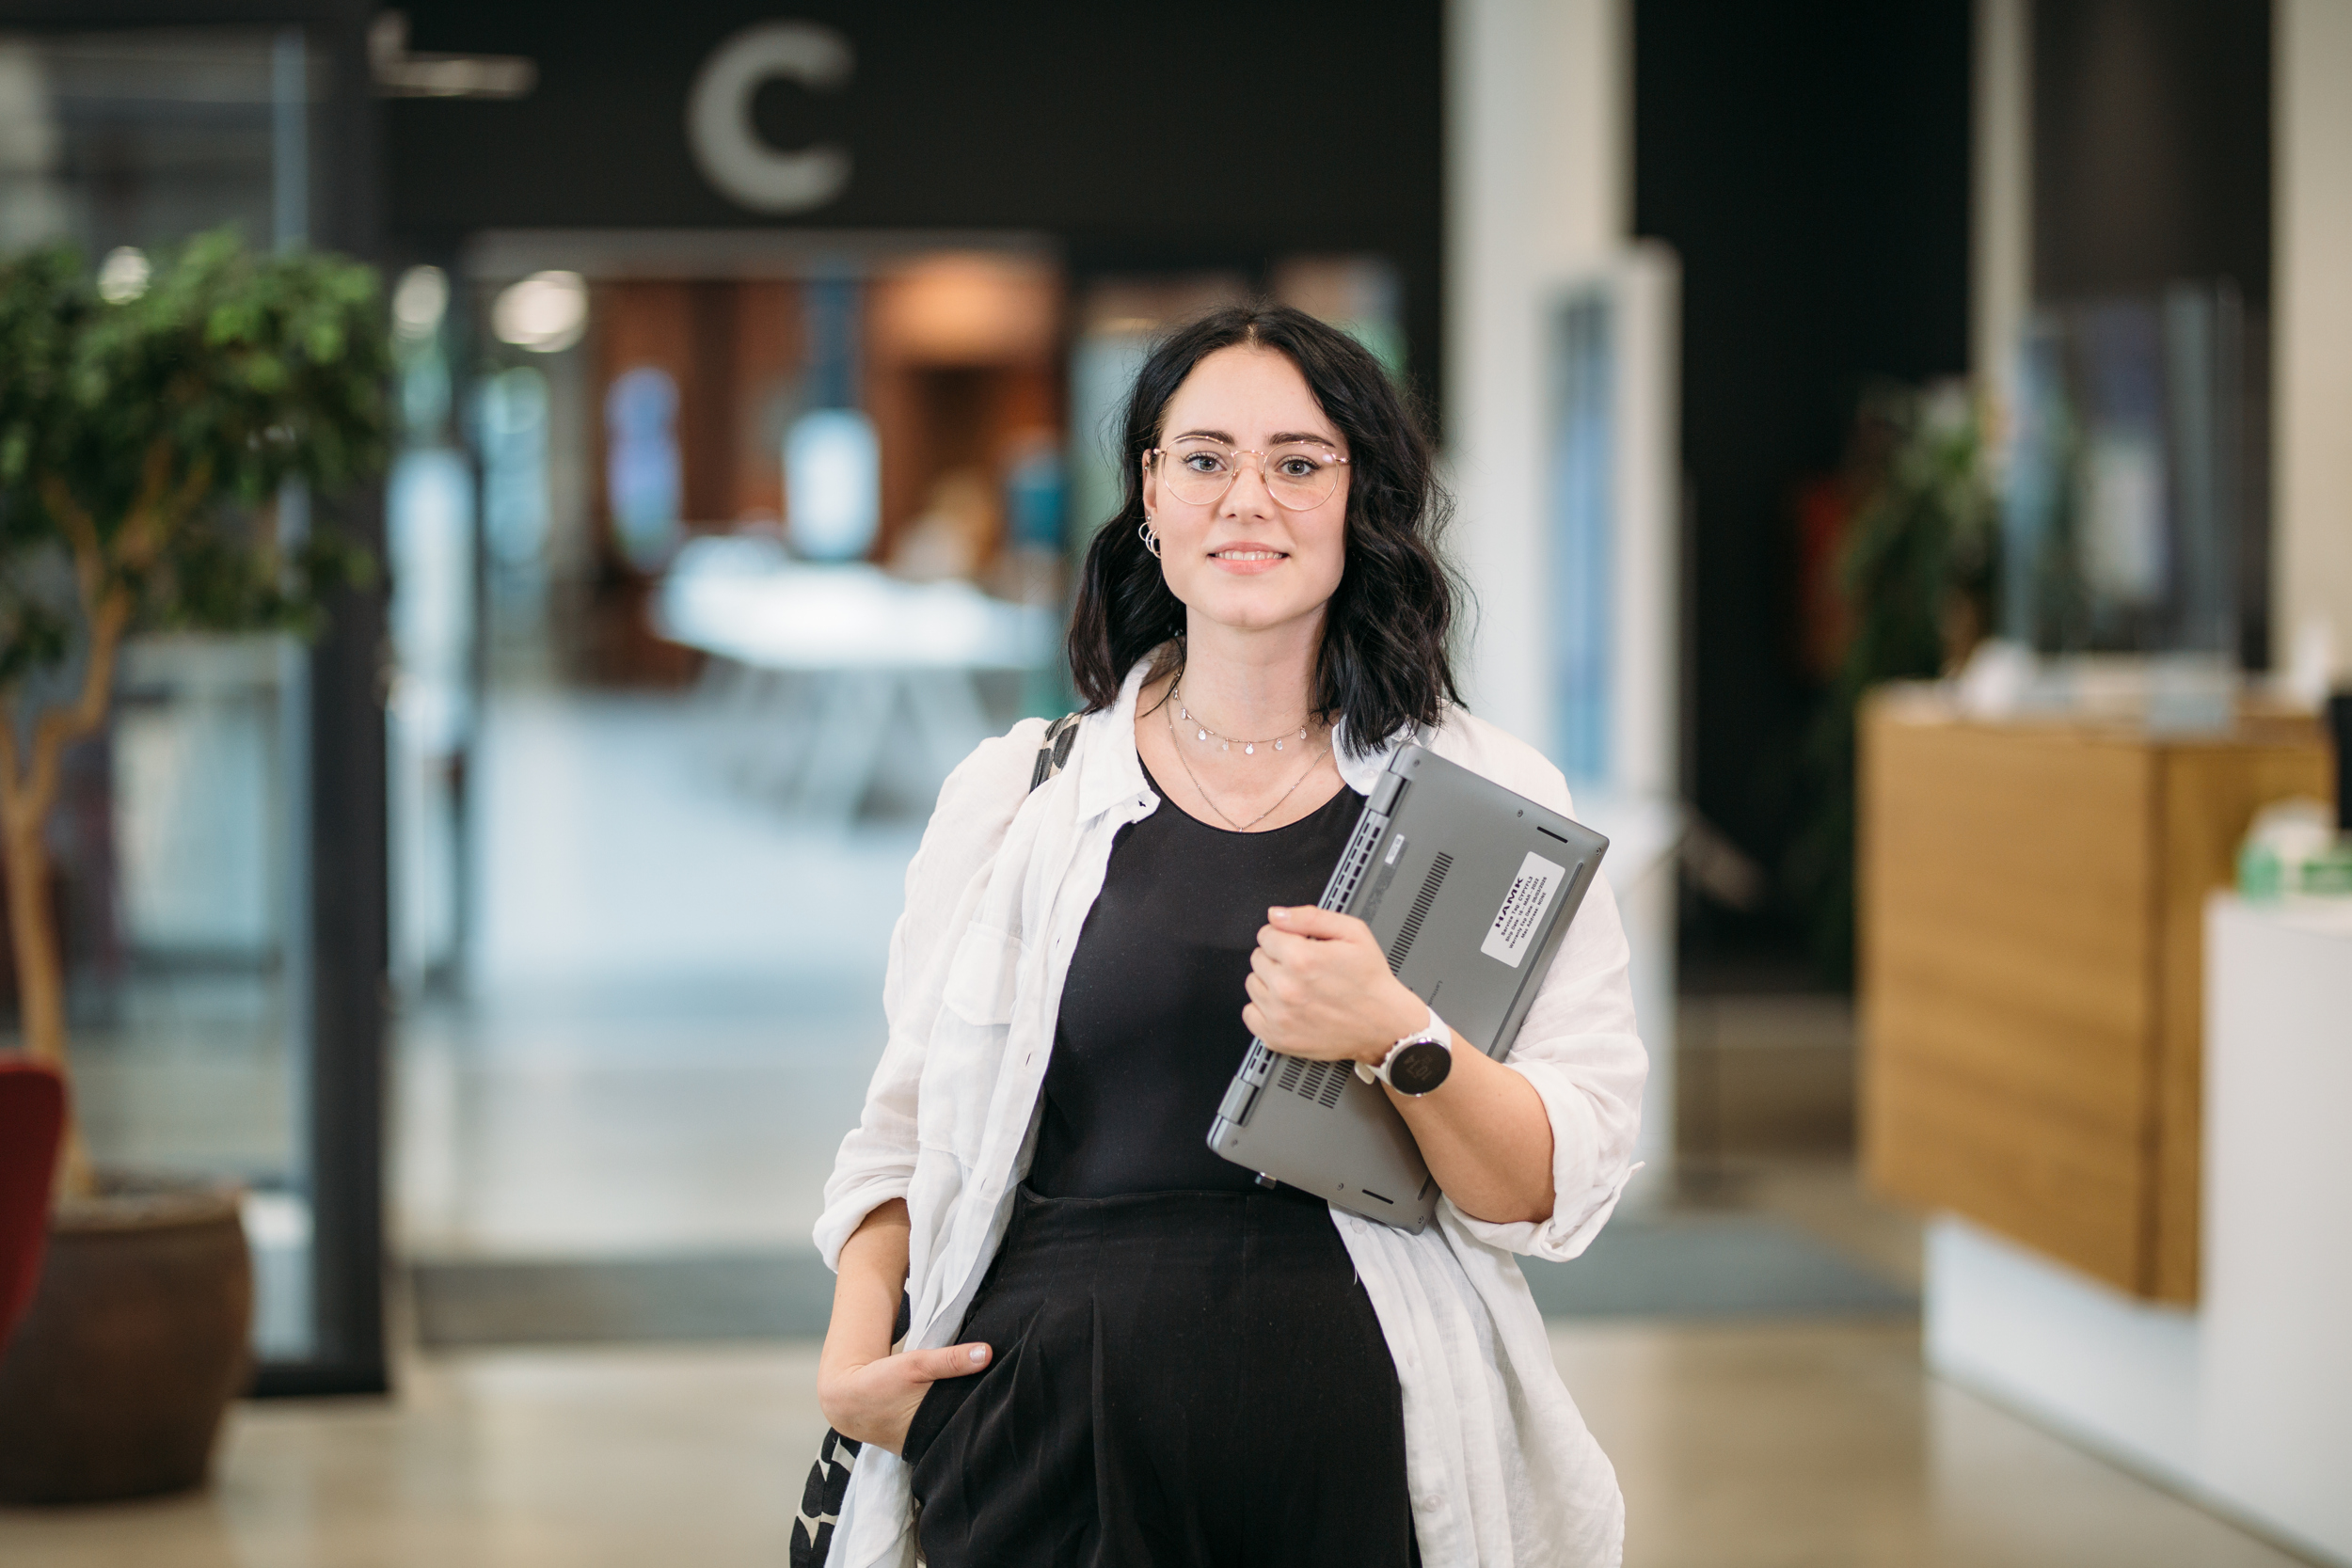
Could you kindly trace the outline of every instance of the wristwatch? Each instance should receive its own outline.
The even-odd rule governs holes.
[[[1357,1063],[1357,1073],[1367,1083],[1385,1083],[1401,1095],[1417,1098],[1431,1092],[1443,1084],[1451,1071],[1453,1033],[1432,1007],[1425,1027],[1394,1042],[1376,1068],[1370,1064]]]

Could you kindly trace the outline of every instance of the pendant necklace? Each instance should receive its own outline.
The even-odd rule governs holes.
[[[1269,745],[1279,752],[1291,741],[1305,741],[1310,732],[1303,722],[1295,736],[1286,732],[1279,736],[1254,740],[1239,740],[1220,735],[1192,716],[1183,703],[1180,678],[1171,689],[1168,700],[1186,722],[1196,728],[1198,740],[1205,742],[1213,739],[1219,742],[1221,750],[1230,751],[1234,744],[1241,745],[1246,754],[1253,754],[1258,747]],[[1171,730],[1175,721],[1171,718]]]
[[[1235,832],[1247,832],[1278,809],[1316,771],[1321,759],[1319,755],[1311,759],[1309,766],[1275,801],[1246,823],[1238,822],[1215,800],[1193,769],[1181,743],[1181,737],[1176,729],[1176,712],[1180,707],[1172,691],[1169,701],[1161,705],[1169,715],[1168,721],[1178,758],[1194,788],[1207,805]],[[1210,733],[1202,727],[1201,737],[1206,738]],[[1303,739],[1306,733],[1302,727],[1299,737]]]

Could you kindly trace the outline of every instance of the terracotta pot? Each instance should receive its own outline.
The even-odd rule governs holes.
[[[52,1219],[46,1259],[34,1301],[0,1365],[0,1502],[25,1504],[91,1503],[180,1491],[203,1484],[227,1403],[248,1384],[252,1297],[251,1268],[235,1191],[121,1181],[99,1197],[68,1200]]]

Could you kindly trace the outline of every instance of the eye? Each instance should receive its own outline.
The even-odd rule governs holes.
[[[1314,457],[1302,452],[1290,452],[1279,455],[1276,461],[1276,471],[1279,477],[1298,481],[1310,480],[1319,472],[1323,465]]]
[[[1227,466],[1224,454],[1211,449],[1195,448],[1179,451],[1176,455],[1179,465],[1189,472],[1203,475],[1222,474]]]

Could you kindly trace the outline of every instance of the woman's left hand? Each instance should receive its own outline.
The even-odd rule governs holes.
[[[1256,1037],[1279,1053],[1312,1059],[1380,1062],[1396,1041],[1426,1024],[1429,1007],[1396,979],[1370,929],[1361,920],[1311,906],[1272,908],[1253,955],[1243,1022]]]
[[[1359,920],[1310,906],[1272,909],[1253,957],[1243,1022],[1272,1049],[1293,1056],[1377,1064],[1397,1041],[1420,1031],[1429,1021],[1430,1007],[1396,978],[1368,927]],[[1546,1106],[1531,1081],[1454,1037],[1454,1068],[1439,1089],[1419,1099],[1388,1090],[1441,1189],[1466,1214],[1491,1222],[1543,1221],[1553,1212],[1552,1132]]]

